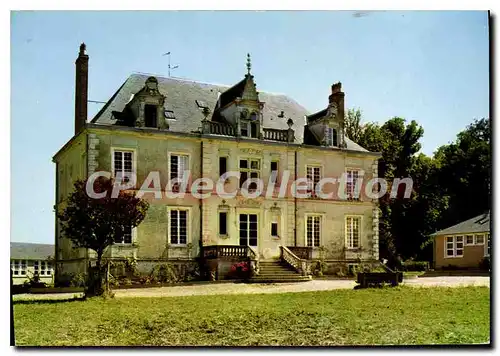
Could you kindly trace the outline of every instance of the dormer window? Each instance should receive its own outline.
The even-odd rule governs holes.
[[[258,138],[258,124],[255,122],[243,121],[242,120],[240,124],[241,126],[240,131],[240,135],[243,137]]]
[[[145,125],[147,127],[152,127],[156,128],[158,126],[157,123],[157,107],[154,105],[146,104],[145,107],[144,111]]]
[[[337,131],[333,128],[327,127],[325,133],[325,141],[327,146],[332,147],[336,147],[337,145]]]

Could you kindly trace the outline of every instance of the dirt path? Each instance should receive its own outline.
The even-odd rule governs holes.
[[[125,289],[115,290],[115,298],[140,297],[169,297],[199,295],[236,294],[259,294],[278,293],[297,292],[320,291],[340,289],[353,289],[356,284],[354,280],[313,280],[308,282],[298,283],[256,284],[234,283],[207,284],[199,285],[150,288]],[[490,278],[481,276],[469,277],[442,276],[444,277],[433,277],[406,279],[402,284],[413,287],[447,287],[470,286],[490,286]],[[63,294],[52,294],[18,295],[14,296],[14,300],[61,299],[68,299],[74,297],[77,293]]]

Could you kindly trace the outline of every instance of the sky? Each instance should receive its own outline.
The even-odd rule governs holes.
[[[251,53],[253,74],[259,91],[287,94],[312,113],[327,107],[331,84],[340,81],[345,95],[346,108],[361,108],[364,122],[383,122],[395,116],[417,121],[424,129],[422,152],[430,156],[438,147],[454,140],[457,134],[477,118],[489,117],[489,48],[487,12],[446,11],[386,12],[318,11],[301,12],[283,11],[256,12],[222,11],[179,12],[175,11],[144,11],[124,12],[90,11],[74,12],[27,11],[11,13],[11,241],[54,243],[55,165],[51,158],[72,136],[74,128],[74,64],[80,43],[85,41],[89,58],[89,100],[107,101],[131,73],[140,72],[168,76],[168,57],[162,55],[170,50],[172,65],[180,65],[171,75],[204,82],[231,85],[241,80],[246,72],[246,54]],[[89,121],[103,104],[89,103]]]

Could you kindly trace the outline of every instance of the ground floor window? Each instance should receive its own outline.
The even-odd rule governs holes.
[[[174,245],[183,245],[187,243],[188,229],[188,211],[179,209],[171,209],[170,212],[170,243]]]
[[[257,214],[239,214],[239,227],[240,245],[245,246],[257,246],[258,228],[258,221]]]
[[[462,236],[447,236],[445,242],[445,256],[448,257],[462,257],[463,255],[464,241],[464,237]]]
[[[478,245],[484,245],[484,235],[482,234],[478,234],[476,235],[475,236],[475,244]]]
[[[315,215],[307,215],[306,218],[306,242],[308,247],[317,247],[320,245],[321,225],[321,216]]]
[[[219,235],[225,236],[228,234],[227,229],[227,212],[219,212]]]
[[[27,271],[27,261],[25,260],[11,260],[11,267],[14,276],[25,276]]]
[[[360,233],[361,217],[351,216],[347,216],[345,221],[346,227],[346,242],[347,248],[352,249],[360,247]]]
[[[40,261],[40,275],[45,276],[50,276],[51,274],[51,265],[49,262],[45,261]]]
[[[486,237],[485,255],[486,256],[490,256],[490,234],[487,234]]]
[[[132,242],[132,227],[129,226],[125,228],[125,232],[123,236],[121,238],[115,239],[115,243],[118,244],[131,244]]]

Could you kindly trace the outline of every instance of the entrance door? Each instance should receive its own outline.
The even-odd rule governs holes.
[[[239,214],[239,226],[240,246],[248,246],[257,247],[258,239],[258,218],[257,214]]]

